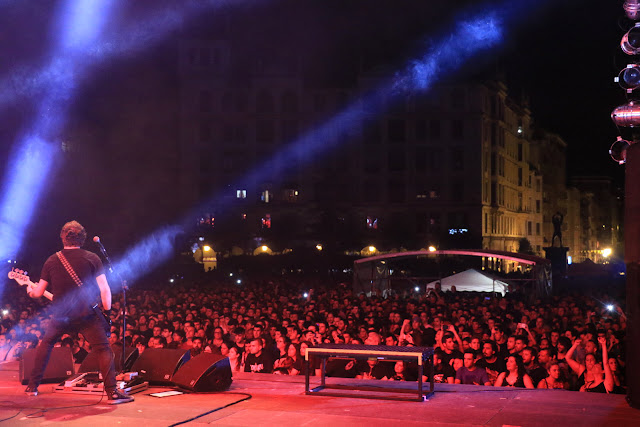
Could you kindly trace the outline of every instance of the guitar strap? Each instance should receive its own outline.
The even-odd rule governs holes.
[[[77,274],[62,252],[58,251],[56,254],[64,267],[68,273],[74,281],[78,287],[82,286],[83,284],[81,280]],[[97,302],[96,304],[90,306],[91,309],[96,310],[98,306]]]
[[[68,261],[61,251],[57,251],[56,254],[64,267],[76,284],[78,286],[82,286],[83,284],[79,277],[78,276],[75,272],[73,268]]]

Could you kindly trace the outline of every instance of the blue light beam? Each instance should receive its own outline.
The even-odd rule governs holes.
[[[79,24],[77,29],[66,29],[60,43],[60,47],[66,47],[68,52],[83,55],[82,61],[85,68],[97,65],[103,61],[135,53],[163,39],[170,33],[179,29],[182,25],[205,11],[226,7],[258,4],[264,0],[194,0],[178,2],[167,8],[153,12],[149,18],[135,22],[121,29],[116,29],[100,38],[94,30],[105,23],[105,10],[112,0],[102,0],[102,6],[95,6],[95,10],[100,10],[102,15],[98,16],[94,13],[89,14],[91,20],[95,18],[98,25]],[[12,70],[9,75],[0,81],[0,109],[20,99],[38,97],[48,90],[59,77],[60,70],[70,67],[76,59],[67,55],[55,57],[48,63],[40,67],[34,66],[20,66]],[[90,0],[77,0],[79,5],[64,12],[76,21],[81,22],[83,8],[95,4]]]
[[[83,52],[96,43],[105,25],[113,7],[114,0],[69,0],[62,3],[62,9],[60,12],[58,20],[59,24],[54,33],[60,33],[58,51],[70,53],[73,52]],[[52,35],[56,38],[57,34]]]
[[[33,199],[39,197],[46,181],[42,177],[42,173],[46,174],[50,170],[55,157],[54,149],[51,144],[41,139],[37,136],[27,136],[18,152],[11,156],[19,162],[11,165],[10,171],[5,180],[5,186],[0,204],[0,260],[14,259],[21,245],[23,238],[24,231],[28,225],[33,215]]]
[[[379,109],[373,113],[381,114],[402,92],[413,90],[426,90],[447,73],[452,73],[475,57],[498,47],[502,43],[505,29],[504,24],[508,12],[514,11],[513,2],[508,2],[506,6],[484,12],[460,21],[447,36],[435,41],[425,55],[412,61],[392,79],[374,91],[353,102],[331,119],[293,142],[258,168],[244,176],[234,188],[242,188],[253,183],[262,181],[285,171],[290,166],[307,162],[334,148],[343,142],[339,136],[350,133],[352,129],[359,127],[363,117],[372,113],[370,105],[378,105]],[[132,282],[162,264],[166,258],[152,256],[156,248],[145,244],[135,246],[128,250],[116,264],[118,270],[130,272],[131,276],[126,277]],[[196,212],[205,206],[224,206],[225,196],[219,194],[188,213],[184,218],[181,225],[172,230],[172,237],[186,230]],[[146,241],[160,240],[167,243],[166,230],[162,229],[152,234]],[[163,254],[168,249],[163,246]]]
[[[73,96],[76,86],[77,71],[84,65],[78,60],[54,61],[57,66],[56,78],[47,82],[46,89],[37,108],[37,112],[29,130],[21,140],[17,142],[15,152],[10,156],[5,178],[3,182],[3,198],[0,204],[0,259],[8,259],[16,256],[21,247],[25,231],[29,224],[48,178],[52,173],[59,156],[59,145],[55,142],[62,127],[69,99]],[[99,27],[95,22],[86,22],[76,12],[73,22],[66,24],[69,34],[75,34],[72,45],[68,45],[69,39],[54,53],[54,57],[63,58],[71,53],[68,49],[73,48],[75,54],[79,46],[83,45],[82,36],[88,37],[87,44],[97,36],[97,29],[74,32],[72,28],[84,28],[88,25]],[[87,0],[68,0],[65,4],[72,10],[80,10],[86,14]],[[95,0],[90,3],[96,5],[102,13],[106,13],[106,8],[101,6],[107,6],[113,0]],[[84,17],[89,21],[96,16],[89,13]],[[4,290],[0,284],[0,298]],[[68,9],[64,9],[63,22]]]

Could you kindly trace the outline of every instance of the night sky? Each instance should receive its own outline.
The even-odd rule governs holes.
[[[44,198],[37,204],[39,212],[29,234],[29,241],[38,242],[43,255],[57,249],[57,233],[64,220],[80,217],[92,234],[104,234],[113,239],[116,253],[159,225],[169,223],[189,207],[171,207],[170,197],[151,184],[132,188],[124,199],[122,188],[128,186],[118,168],[142,176],[161,162],[163,155],[144,142],[158,135],[176,135],[177,123],[167,119],[175,110],[177,31],[171,31],[143,48],[93,66],[85,79],[78,83],[75,97],[69,100],[67,120],[58,138],[79,141],[85,154],[83,164],[64,164],[51,181]],[[622,1],[532,1],[511,24],[504,44],[498,51],[465,65],[459,74],[445,78],[455,81],[482,70],[505,69],[511,96],[528,95],[536,126],[561,135],[569,145],[568,173],[610,175],[621,185],[624,169],[609,159],[608,148],[619,134],[609,117],[613,108],[625,102],[625,94],[613,80],[629,60],[619,49],[620,38],[631,24],[623,18]],[[253,56],[272,50],[300,53],[311,82],[348,86],[354,83],[358,69],[384,65],[398,67],[423,50],[432,36],[441,36],[470,4],[478,10],[479,1],[375,0],[277,0],[269,1],[242,1],[220,11],[198,13],[198,18],[186,22],[182,31],[214,38],[224,33],[244,49],[240,54],[248,64]],[[21,77],[24,68],[46,63],[60,26],[52,19],[61,2],[0,0],[0,79],[16,82],[12,90],[22,92]],[[37,93],[0,107],[1,168],[5,168],[9,149],[29,126],[37,103]],[[179,8],[183,1],[142,0],[133,2],[121,2],[107,27],[107,33],[120,33],[167,7]],[[126,203],[147,203],[150,211],[148,218],[126,218]],[[157,116],[159,126],[141,130],[135,126]],[[225,29],[218,21],[224,13],[232,17],[233,28]],[[123,223],[137,223],[131,232]],[[132,134],[129,142],[121,136]]]

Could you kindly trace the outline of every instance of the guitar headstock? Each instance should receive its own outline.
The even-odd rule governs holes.
[[[27,285],[31,283],[30,278],[27,273],[26,271],[14,268],[12,268],[12,270],[8,272],[8,278],[11,279],[15,280],[17,282],[21,285]]]

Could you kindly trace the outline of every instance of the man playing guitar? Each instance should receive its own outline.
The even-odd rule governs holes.
[[[70,221],[63,226],[60,235],[64,246],[63,250],[49,257],[45,263],[38,283],[28,285],[27,292],[30,297],[39,298],[45,294],[45,290],[49,285],[53,298],[52,312],[53,318],[48,327],[41,344],[37,347],[33,370],[25,393],[34,396],[38,394],[38,387],[41,381],[53,347],[62,334],[68,331],[81,332],[91,345],[92,351],[98,354],[99,364],[104,382],[104,387],[110,404],[126,403],[135,400],[130,396],[116,388],[114,357],[107,338],[107,324],[103,316],[98,315],[93,309],[98,292],[104,309],[111,310],[111,293],[101,260],[97,255],[81,248],[86,238],[86,232],[83,226],[76,221]]]

